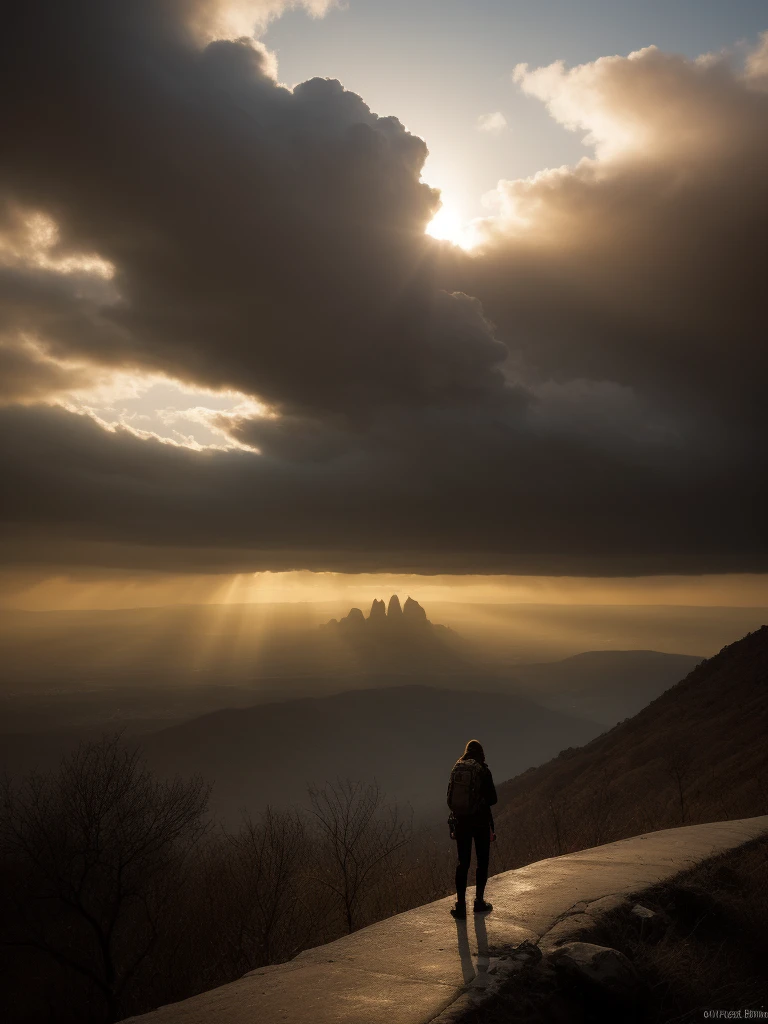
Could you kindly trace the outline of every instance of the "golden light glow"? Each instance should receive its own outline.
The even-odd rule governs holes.
[[[475,234],[471,224],[465,224],[456,210],[448,203],[444,201],[439,211],[427,226],[426,233],[435,239],[447,241],[456,246],[468,250],[476,244]]]
[[[138,670],[144,665],[161,666],[168,681],[300,678],[320,672],[334,678],[360,670],[354,649],[318,626],[357,607],[368,611],[374,598],[387,598],[393,593],[418,600],[434,622],[450,627],[485,661],[508,664],[556,660],[589,650],[652,650],[707,656],[763,623],[768,605],[768,576],[684,577],[597,580],[547,577],[427,576],[400,574],[357,574],[300,571],[223,574],[185,574],[89,570],[26,572],[0,574],[0,640],[12,646],[21,637],[50,637],[39,649],[40,665],[48,668],[52,652],[60,642],[82,671]],[[79,613],[75,619],[60,612]]]
[[[163,375],[120,372],[104,375],[96,384],[55,396],[56,403],[73,412],[89,415],[106,430],[124,429],[139,437],[200,451],[237,449],[256,452],[255,448],[239,441],[228,429],[239,420],[274,416],[266,405],[243,393],[231,390],[216,390],[197,387]]]
[[[501,607],[507,605],[618,606],[768,607],[768,576],[740,574],[692,577],[678,576],[619,578],[391,574],[387,573],[355,574],[301,571],[224,574],[180,574],[145,572],[83,570],[76,572],[29,572],[0,574],[0,605],[31,610],[64,609],[111,609],[188,604],[224,605],[243,604],[328,604],[369,606],[373,599],[397,593],[403,598],[409,595],[424,604],[439,603],[471,604]]]
[[[96,253],[59,252],[60,234],[57,224],[46,214],[39,212],[30,212],[24,216],[20,215],[20,229],[15,233],[0,237],[0,263],[19,264],[63,274],[83,274],[109,281],[114,277],[115,269],[111,263]]]

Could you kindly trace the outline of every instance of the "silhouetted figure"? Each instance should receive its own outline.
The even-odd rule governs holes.
[[[469,740],[462,756],[453,767],[447,793],[447,802],[451,812],[449,823],[451,836],[457,843],[458,862],[455,877],[457,900],[450,913],[457,918],[466,918],[466,890],[473,840],[476,854],[476,887],[474,913],[490,912],[493,906],[483,899],[488,875],[490,844],[495,838],[493,817],[490,808],[498,801],[491,773],[486,763],[482,745],[476,740]]]

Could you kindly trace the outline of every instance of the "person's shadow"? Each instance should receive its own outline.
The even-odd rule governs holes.
[[[490,962],[490,956],[488,946],[488,939],[484,916],[479,914],[473,914],[477,945],[477,967],[475,968],[470,946],[466,920],[456,919],[457,941],[464,983],[468,984],[474,981],[477,987],[485,987],[489,981],[487,973]]]
[[[474,922],[477,944],[477,976],[474,983],[475,987],[483,988],[490,984],[490,979],[488,972],[490,965],[490,955],[488,943],[488,938],[485,920],[485,916],[481,914],[474,914]]]
[[[457,941],[462,970],[463,979],[465,984],[469,984],[475,977],[475,970],[469,942],[466,919],[455,919],[457,934]]]

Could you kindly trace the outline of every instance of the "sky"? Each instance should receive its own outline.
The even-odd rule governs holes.
[[[768,24],[758,2],[418,2],[239,0],[32,0],[9,13],[0,43],[0,430],[3,489],[0,572],[62,579],[82,573],[238,574],[304,572],[534,578],[702,578],[762,585],[768,562],[765,527],[765,356],[761,264],[768,217]]]
[[[474,0],[397,0],[384,4],[376,0],[352,0],[347,6],[332,8],[323,19],[308,17],[300,10],[290,11],[270,26],[263,37],[278,59],[279,80],[292,84],[313,76],[338,78],[380,114],[395,113],[406,127],[426,140],[430,152],[423,178],[440,188],[453,216],[448,226],[461,225],[487,213],[481,199],[503,179],[528,177],[543,168],[575,163],[588,152],[582,143],[583,133],[570,131],[550,118],[540,102],[524,94],[511,79],[515,65],[545,66],[562,59],[569,67],[617,54],[625,55],[650,45],[694,59],[701,54],[750,46],[766,28],[765,5],[759,0],[740,0],[726,5],[718,0],[645,0],[641,4],[620,0]],[[503,119],[479,131],[479,119],[499,113]]]
[[[373,600],[395,593],[422,602],[428,609],[447,604],[481,605],[622,607],[640,614],[644,608],[680,607],[690,609],[746,609],[749,613],[768,608],[768,579],[763,575],[726,574],[694,577],[672,575],[619,578],[539,576],[473,575],[314,572],[306,571],[189,574],[82,569],[72,573],[40,568],[4,572],[0,577],[0,607],[34,612],[66,610],[113,610],[188,605],[267,605],[334,604],[345,613],[350,606],[360,606],[367,613]]]

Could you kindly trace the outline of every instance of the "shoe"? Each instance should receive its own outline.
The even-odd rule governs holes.
[[[493,905],[485,900],[477,900],[477,898],[474,902],[474,913],[484,913],[489,912],[493,910]]]
[[[454,907],[450,911],[451,915],[458,919],[466,919],[466,904],[457,901]]]

